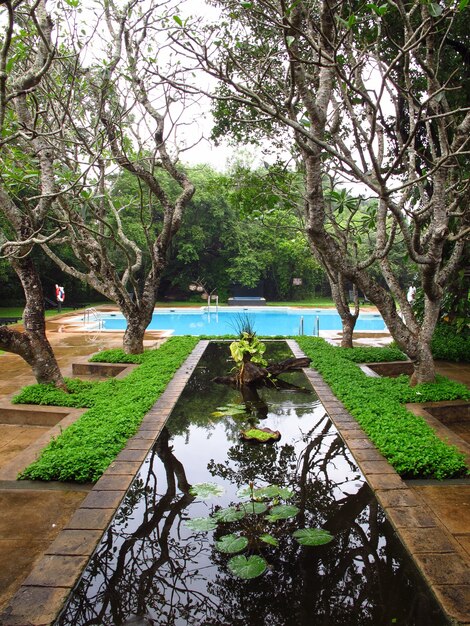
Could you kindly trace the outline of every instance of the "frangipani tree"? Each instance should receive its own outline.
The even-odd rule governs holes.
[[[244,3],[222,0],[217,2],[223,17],[211,26],[187,25],[175,34],[175,42],[207,72],[223,84],[217,97],[223,108],[227,102],[235,103],[239,118],[268,131],[278,128],[290,129],[305,170],[305,225],[312,250],[330,271],[351,281],[377,306],[395,340],[415,363],[415,382],[433,381],[435,373],[430,344],[446,285],[461,257],[470,231],[468,204],[470,189],[468,160],[470,135],[470,104],[467,85],[469,36],[463,27],[468,16],[468,2],[449,2],[444,5],[416,0],[383,5],[303,0],[288,4],[282,1],[258,0]],[[356,259],[331,226],[323,185],[324,176],[334,170],[344,180],[360,185],[376,203],[377,209],[372,216],[376,244],[366,258]],[[389,261],[389,254],[397,242],[406,247],[407,261],[413,264],[424,294],[424,318],[419,324]],[[386,286],[376,279],[372,268],[379,267]]]

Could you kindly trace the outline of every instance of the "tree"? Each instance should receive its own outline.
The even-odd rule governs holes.
[[[19,355],[31,366],[38,383],[51,383],[65,389],[65,384],[45,331],[44,301],[40,277],[31,256],[34,247],[44,241],[43,225],[55,196],[55,184],[52,167],[54,158],[41,120],[42,114],[35,95],[56,54],[52,40],[52,21],[46,9],[45,0],[39,0],[33,3],[22,2],[18,3],[6,2],[0,14],[4,24],[0,45],[0,128],[2,132],[1,151],[0,209],[2,217],[0,225],[0,254],[8,259],[22,285],[26,300],[23,318],[24,332],[13,330],[4,326],[0,326],[0,348]],[[19,172],[30,180],[29,189],[18,188],[16,176]]]
[[[174,41],[195,58],[200,66],[224,85],[217,97],[223,103],[235,103],[242,119],[242,111],[291,131],[305,171],[305,225],[311,248],[329,271],[354,283],[378,308],[395,340],[415,363],[414,382],[433,381],[435,376],[430,343],[447,283],[459,261],[470,231],[468,205],[470,190],[468,159],[470,116],[468,89],[458,91],[462,60],[468,57],[468,35],[462,35],[462,24],[468,16],[467,3],[451,2],[445,6],[416,0],[382,5],[324,1],[320,4],[304,0],[288,5],[281,1],[260,0],[241,4],[220,0],[223,19],[200,33],[194,24],[176,32]],[[333,170],[343,179],[361,185],[378,204],[372,217],[376,243],[366,259],[356,259],[331,225],[323,188],[324,175]],[[407,260],[414,265],[424,294],[424,314],[422,324],[416,319],[388,258],[397,242],[406,247]],[[385,282],[385,287],[374,277],[373,266],[378,266]]]
[[[165,55],[163,44],[146,36],[151,25],[161,29],[164,20],[153,3],[144,9],[144,3],[134,0],[119,8],[112,2],[103,2],[103,17],[96,15],[88,41],[73,31],[66,42],[71,54],[63,58],[62,64],[45,82],[42,97],[47,104],[50,119],[63,120],[63,128],[54,140],[64,179],[68,182],[68,193],[52,206],[51,224],[59,224],[65,233],[42,247],[63,271],[87,283],[119,306],[127,321],[123,341],[124,349],[130,353],[142,352],[144,334],[153,313],[162,272],[166,265],[170,244],[180,225],[183,211],[194,192],[194,187],[183,168],[178,166],[178,153],[170,153],[169,134],[175,132],[177,124],[172,118],[173,105],[184,106],[160,72],[156,57]],[[125,206],[115,201],[112,184],[117,184],[124,173],[127,180],[134,179],[135,194]],[[92,38],[95,52],[88,67],[83,62],[84,52]],[[63,245],[70,246],[75,258],[74,264],[67,262],[61,254]],[[104,48],[98,52],[97,37],[104,24],[106,29]]]

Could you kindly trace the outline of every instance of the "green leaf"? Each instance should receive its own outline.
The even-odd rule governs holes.
[[[242,437],[248,439],[254,439],[260,442],[264,442],[272,440],[277,441],[280,437],[279,431],[268,431],[268,429],[252,428],[241,432]]]
[[[463,11],[467,6],[469,2],[469,0],[461,0],[458,7],[460,11]]]
[[[174,21],[180,26],[183,27],[183,23],[180,17],[178,16],[173,16]]]
[[[245,405],[235,404],[229,404],[225,406],[217,407],[217,410],[211,414],[214,417],[229,416],[246,415],[247,413]]]
[[[267,509],[267,505],[261,502],[251,502],[249,503],[245,503],[242,507],[246,515],[251,515],[253,514],[258,515],[264,513]]]
[[[429,12],[432,17],[438,17],[443,13],[443,9],[439,4],[435,3],[430,3],[429,6]]]
[[[277,547],[279,544],[278,540],[271,535],[266,533],[260,536],[259,539],[264,542],[270,545]]]
[[[208,518],[195,518],[185,521],[185,525],[190,529],[196,531],[207,531],[214,530],[217,526],[217,521],[210,517]]]
[[[259,489],[255,489],[254,493],[255,497],[265,499],[272,499],[278,497],[284,499],[288,499],[293,497],[293,492],[287,488],[274,485],[270,485]]]
[[[224,491],[223,487],[214,483],[199,483],[191,487],[189,491],[190,494],[204,500],[209,499],[223,495]]]
[[[299,508],[293,505],[277,505],[272,508],[269,515],[267,517],[268,520],[273,522],[282,519],[286,519],[294,517],[300,512]]]
[[[286,39],[287,46],[291,46],[291,44],[295,41],[295,37],[291,36],[287,36]]]
[[[241,554],[230,559],[228,563],[228,567],[233,574],[243,579],[250,579],[255,578],[263,574],[267,567],[267,562],[261,557],[257,555],[253,555],[247,558]]]
[[[239,510],[234,507],[230,507],[228,508],[221,509],[214,513],[213,516],[218,522],[233,522],[241,519],[246,516],[244,510]]]
[[[251,2],[242,2],[241,5],[243,8],[248,9],[252,8],[253,7],[253,3]]]
[[[292,536],[297,540],[300,545],[309,546],[314,546],[323,545],[328,543],[332,541],[334,537],[327,531],[319,528],[307,528],[301,529],[295,531]]]
[[[239,552],[246,548],[248,544],[248,540],[246,537],[238,536],[232,534],[221,536],[220,541],[216,541],[216,548],[221,552],[232,554]]]

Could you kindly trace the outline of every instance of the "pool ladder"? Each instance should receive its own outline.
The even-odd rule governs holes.
[[[90,307],[84,310],[83,317],[83,321],[86,331],[93,333],[92,340],[93,342],[97,339],[101,332],[103,327],[103,322],[100,315],[94,307]]]
[[[320,320],[319,316],[315,316],[313,335],[319,337],[320,329]],[[302,316],[300,317],[299,328],[299,336],[303,336],[304,334],[304,317]]]
[[[219,299],[218,295],[216,295],[215,297],[214,295],[215,307],[215,312],[218,313]],[[211,302],[211,294],[208,295],[207,306],[207,310],[208,314],[210,312]]]

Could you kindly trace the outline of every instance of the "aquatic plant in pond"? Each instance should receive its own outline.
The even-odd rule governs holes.
[[[294,491],[274,485],[269,485],[258,489],[251,482],[248,488],[237,491],[240,497],[249,496],[249,501],[243,499],[227,508],[216,508],[210,517],[190,519],[185,523],[190,529],[203,532],[219,529],[225,533],[215,543],[216,549],[225,554],[235,554],[247,549],[252,553],[247,556],[233,556],[226,565],[234,575],[244,579],[256,578],[265,572],[269,564],[265,557],[252,552],[262,552],[264,545],[279,547],[279,535],[289,532],[289,528],[276,522],[294,519],[300,512],[300,508],[291,504],[281,504],[281,500],[291,500],[294,496]],[[333,536],[326,530],[318,528],[301,528],[291,533],[300,545],[313,547],[326,544],[333,540]],[[211,483],[204,483],[191,487],[190,494],[205,499],[211,496],[223,495],[223,488],[219,485]]]

